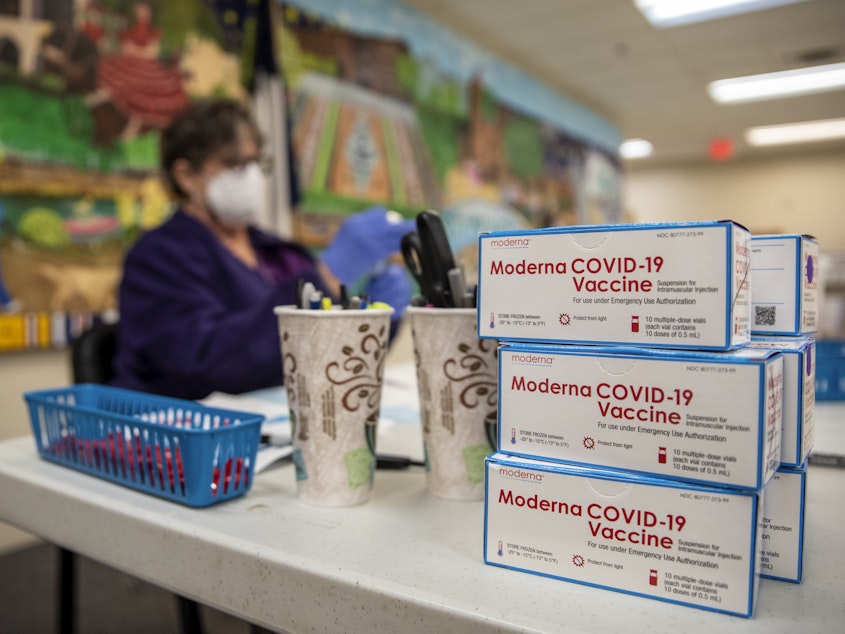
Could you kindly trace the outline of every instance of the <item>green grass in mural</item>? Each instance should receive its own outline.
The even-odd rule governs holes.
[[[442,182],[449,169],[458,163],[459,156],[458,151],[458,141],[463,133],[464,123],[462,119],[426,108],[418,108],[417,114],[422,133],[430,153],[438,177]]]
[[[396,57],[394,64],[394,73],[397,83],[406,94],[416,99],[417,86],[419,81],[419,65],[413,56],[408,54],[404,54]]]
[[[494,122],[500,113],[500,104],[498,99],[487,89],[483,89],[481,95],[480,104],[481,114],[487,122]]]
[[[314,171],[311,186],[314,190],[321,191],[326,190],[326,183],[330,167],[332,151],[334,145],[338,122],[340,105],[336,102],[331,102],[328,107],[315,161]]]
[[[399,55],[396,60],[394,66],[397,83],[417,107],[424,107],[452,117],[465,118],[467,115],[467,103],[465,85],[454,79],[446,72],[441,71],[434,63],[428,60],[418,60],[410,55]]]
[[[397,145],[396,137],[392,121],[386,118],[382,118],[382,128],[385,141],[385,149],[390,180],[395,201],[399,204],[405,203],[407,199],[402,172],[402,166]]]
[[[125,168],[136,170],[148,170],[152,168],[156,168],[159,164],[159,134],[156,132],[150,132],[128,141],[125,141],[120,144],[122,151],[122,156]]]
[[[119,142],[108,148],[94,147],[92,143],[94,132],[94,122],[81,96],[60,93],[20,82],[3,82],[0,86],[0,143],[6,156],[33,162],[56,164],[83,170],[94,170],[110,172],[128,169],[141,170],[155,169],[158,161],[157,134],[148,134],[126,142]],[[32,118],[32,112],[38,112],[38,118]]]
[[[399,202],[392,201],[385,203],[380,203],[369,200],[357,199],[339,196],[326,191],[318,192],[307,190],[303,194],[303,199],[300,204],[301,211],[308,213],[332,215],[347,215],[367,209],[381,204],[400,213],[404,216],[410,218],[415,217],[421,209]]]
[[[528,180],[542,176],[543,171],[543,145],[540,126],[537,122],[523,117],[511,117],[505,125],[504,138],[505,151],[508,164],[513,174],[519,178]]]

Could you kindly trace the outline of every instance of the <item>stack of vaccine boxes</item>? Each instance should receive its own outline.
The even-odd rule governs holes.
[[[784,395],[781,464],[766,491],[761,576],[799,583],[802,577],[807,460],[813,446],[816,360],[816,344],[813,336],[818,327],[819,311],[819,246],[814,237],[805,235],[762,235],[753,237],[751,246],[752,336],[750,347],[779,350],[784,357]]]
[[[486,563],[749,618],[753,613],[765,539],[764,492],[780,466],[785,354],[774,347],[751,348],[751,234],[730,220],[692,223],[586,226],[485,234],[479,237],[478,336],[499,339],[499,451],[488,458],[485,507],[485,559]]]

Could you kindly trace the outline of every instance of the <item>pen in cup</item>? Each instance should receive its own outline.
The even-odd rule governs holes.
[[[319,291],[314,290],[310,295],[308,305],[310,309],[317,310],[322,308],[323,294]]]
[[[449,285],[451,297],[451,302],[454,308],[459,308],[466,307],[465,300],[466,287],[463,274],[460,268],[454,267],[447,272],[447,277]]]
[[[316,291],[315,286],[310,282],[304,282],[301,289],[298,302],[300,308],[305,309],[311,308],[310,303],[312,296]]]

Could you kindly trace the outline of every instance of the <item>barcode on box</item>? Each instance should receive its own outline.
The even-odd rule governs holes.
[[[772,305],[766,305],[764,306],[755,306],[754,326],[773,326],[776,322],[776,306]]]
[[[797,336],[815,333],[818,327],[820,288],[819,277],[819,243],[811,236],[794,234],[790,235],[775,234],[754,236],[751,241],[751,305],[757,309],[753,313],[751,326],[752,334]]]

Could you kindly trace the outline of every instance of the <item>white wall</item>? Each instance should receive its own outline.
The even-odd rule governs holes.
[[[845,152],[840,150],[797,154],[787,157],[728,162],[652,167],[630,162],[624,181],[624,206],[627,220],[634,222],[686,221],[716,219],[732,219],[742,224],[754,233],[806,233],[817,237],[822,251],[822,279],[828,278],[836,283],[825,284],[820,305],[820,330],[818,336],[829,338],[845,338],[845,205]]]
[[[637,222],[680,221],[715,219],[732,219],[744,225],[755,233],[808,233],[818,237],[822,249],[845,249],[845,151],[810,154],[797,154],[792,157],[704,164],[655,167],[639,167],[634,161],[630,164],[625,177],[624,205],[627,215]]]

